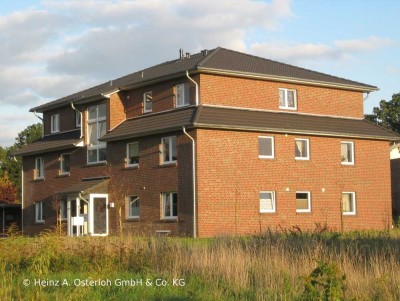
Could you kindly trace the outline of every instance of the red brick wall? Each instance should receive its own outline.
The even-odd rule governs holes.
[[[86,148],[76,148],[34,156],[30,156],[23,158],[24,184],[23,196],[24,200],[24,234],[33,234],[55,225],[56,221],[56,214],[52,206],[53,196],[57,193],[80,182],[82,178],[96,177],[101,176],[106,176],[110,174],[108,166],[104,164],[100,165],[86,165]],[[70,176],[59,176],[59,171],[60,165],[59,158],[62,153],[70,153]],[[35,157],[43,157],[45,171],[44,175],[46,179],[35,181],[33,177],[33,171],[35,167]],[[44,210],[45,224],[35,224],[35,214],[34,202],[45,201]]]
[[[75,113],[76,115],[75,110],[74,110],[69,106],[70,107],[66,107],[54,110],[48,111],[43,114],[44,128],[44,134],[46,135],[50,135],[51,133],[51,115],[58,114],[60,114],[60,132],[73,130],[78,128],[76,126]]]
[[[159,112],[167,110],[175,109],[175,85],[185,83],[189,83],[190,103],[193,104],[195,103],[195,85],[189,81],[186,77],[180,78],[139,88],[127,92],[124,96],[124,104],[127,118],[137,117],[143,114],[143,94],[146,92],[152,91],[153,105],[152,112]],[[198,76],[194,76],[193,79],[198,81]]]
[[[115,207],[109,209],[109,224],[110,234],[116,234],[119,230],[119,207],[121,207],[123,231],[138,234],[149,234],[154,235],[156,230],[170,230],[173,235],[192,235],[192,223],[193,201],[192,195],[191,141],[180,131],[178,132],[112,143],[108,144],[108,164],[92,165],[86,165],[86,148],[81,148],[44,154],[40,156],[44,158],[45,170],[45,180],[33,181],[33,170],[35,166],[35,158],[40,155],[24,157],[24,234],[34,234],[54,226],[56,222],[56,215],[52,206],[53,196],[57,193],[80,182],[82,178],[105,176],[111,177],[109,188],[109,202],[115,202]],[[177,135],[178,163],[170,166],[160,166],[160,149],[161,137],[172,136]],[[178,192],[178,221],[161,221],[161,199],[159,195],[163,192]],[[140,199],[140,221],[129,221],[125,219],[125,195],[138,195]],[[139,141],[140,160],[139,169],[125,168],[126,143]],[[70,176],[59,176],[59,156],[63,153],[71,153],[71,167]],[[34,202],[45,201],[44,210],[45,224],[35,224],[35,211]]]
[[[297,90],[297,111],[294,112],[362,118],[363,118],[363,96],[361,92],[356,92],[344,90],[283,83],[268,81],[204,74],[200,74],[200,103],[207,104],[240,107],[269,110],[276,110],[293,112],[292,110],[287,110],[279,109],[279,88],[288,88]]]
[[[114,128],[126,119],[126,117],[124,105],[123,101],[124,101],[125,94],[124,92],[120,92],[118,93],[111,94],[108,107],[109,125],[108,129],[109,128],[110,130]]]
[[[192,231],[192,210],[191,151],[191,144],[188,138],[181,132],[172,133],[111,143],[109,146],[113,150],[109,158],[112,165],[112,178],[109,188],[109,199],[116,203],[117,210],[114,210],[115,215],[110,218],[111,221],[110,226],[117,231],[120,219],[122,222],[123,231],[142,235],[146,234],[154,235],[156,230],[170,230],[173,235],[190,235]],[[177,164],[167,165],[166,166],[160,165],[160,145],[162,137],[167,137],[173,135],[177,135],[177,151],[178,157]],[[161,215],[161,192],[178,192],[178,219],[171,221],[162,220]],[[126,168],[124,160],[126,152],[126,144],[131,142],[139,142],[140,161],[138,168]],[[140,220],[130,220],[126,219],[125,204],[125,195],[137,195],[140,199]],[[119,207],[121,207],[121,215],[122,219],[119,218]]]
[[[327,224],[330,229],[337,231],[341,229],[341,217],[340,206],[341,192],[356,192],[356,216],[343,216],[344,230],[363,229],[386,229],[391,221],[390,169],[388,153],[389,146],[387,142],[319,137],[305,137],[310,139],[310,161],[295,161],[294,156],[294,138],[303,138],[305,136],[273,134],[275,138],[275,159],[258,159],[258,133],[208,130],[197,130],[198,172],[198,224],[200,236],[208,236],[230,234],[251,234],[263,232],[269,228],[276,230],[298,226],[302,229],[314,230],[316,223]],[[276,213],[259,213],[259,191],[272,190],[276,192]],[[340,162],[340,144],[341,140],[354,141],[355,147],[355,166],[342,166]],[[311,213],[296,213],[295,200],[295,191],[311,191]]]

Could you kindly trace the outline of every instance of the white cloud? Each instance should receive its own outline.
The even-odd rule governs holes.
[[[316,44],[310,43],[302,44],[284,43],[280,42],[276,43],[255,43],[250,46],[251,51],[256,54],[261,56],[292,63],[293,64],[299,64],[303,62],[322,60],[343,61],[347,59],[353,58],[356,54],[370,52],[390,46],[393,42],[391,39],[373,36],[362,39],[344,40],[333,41],[331,44]]]

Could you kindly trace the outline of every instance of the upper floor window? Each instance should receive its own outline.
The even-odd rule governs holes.
[[[70,174],[70,154],[61,154],[60,159],[60,175]]]
[[[275,199],[275,191],[261,191],[259,195],[260,201],[260,213],[272,213],[276,212]]]
[[[177,193],[175,192],[172,192],[168,193],[162,193],[162,218],[165,219],[173,219],[177,218],[178,210],[178,202]]]
[[[296,194],[296,212],[311,212],[311,196],[309,191],[297,191]]]
[[[356,205],[355,192],[343,192],[342,195],[342,211],[343,215],[355,215],[356,213]]]
[[[150,92],[145,92],[143,95],[143,103],[144,113],[152,112],[152,91],[148,91]]]
[[[75,117],[76,127],[80,127],[81,125],[81,112],[77,110],[75,112]]]
[[[35,222],[39,223],[43,223],[44,221],[44,217],[43,208],[44,202],[36,202],[35,205]]]
[[[187,84],[180,84],[175,86],[176,90],[175,92],[176,94],[176,107],[178,107],[185,106],[190,104],[189,97],[189,85]]]
[[[295,159],[298,160],[309,160],[310,156],[309,145],[309,139],[295,139]]]
[[[137,142],[133,142],[135,143],[128,143],[127,146],[127,150],[126,165],[127,167],[132,166],[138,166],[139,164],[139,143]]]
[[[341,164],[344,165],[354,165],[354,143],[352,142],[348,142],[342,141],[341,144]]]
[[[44,161],[42,157],[37,157],[35,160],[35,166],[34,175],[34,179],[43,179],[44,177]]]
[[[259,143],[259,158],[268,158],[273,159],[274,157],[274,138],[269,136],[260,136],[258,137]]]
[[[56,133],[60,131],[60,115],[58,114],[53,114],[55,115],[51,115],[51,133]]]
[[[296,90],[292,89],[279,88],[279,108],[286,109],[297,110],[297,95]]]
[[[139,218],[139,212],[140,207],[139,198],[140,197],[132,195],[127,197],[127,218]]]
[[[87,123],[87,149],[88,153],[87,160],[88,163],[92,163],[103,162],[107,160],[107,156],[106,143],[98,140],[101,137],[106,134],[106,104],[100,104],[100,105],[89,107],[87,111],[88,118]]]
[[[162,158],[161,163],[164,164],[169,163],[173,163],[177,161],[177,153],[176,136],[173,136],[169,137],[165,137],[161,139],[161,154]]]

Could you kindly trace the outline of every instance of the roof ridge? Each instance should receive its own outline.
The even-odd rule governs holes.
[[[222,49],[224,48],[218,47],[209,51],[211,52],[203,58],[197,65],[196,67],[201,67],[212,57]]]
[[[307,71],[309,72],[318,73],[318,74],[342,80],[351,81],[351,82],[370,87],[377,88],[376,86],[369,85],[367,84],[352,80],[342,77],[337,76],[322,72],[309,69],[302,67],[296,66],[291,64],[285,63],[275,60],[270,59],[255,55],[242,52],[225,48],[221,47],[217,47],[221,50],[223,50],[236,53],[255,58],[279,64],[285,66],[298,69]]]

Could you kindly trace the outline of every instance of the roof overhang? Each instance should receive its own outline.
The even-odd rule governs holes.
[[[324,82],[320,81],[306,80],[297,78],[277,76],[267,75],[256,73],[242,72],[226,70],[217,69],[201,67],[198,67],[198,71],[202,73],[211,74],[222,75],[226,76],[239,77],[264,80],[272,81],[289,83],[325,87],[364,92],[370,92],[377,91],[380,89],[374,86],[352,85],[348,85],[337,83]]]

